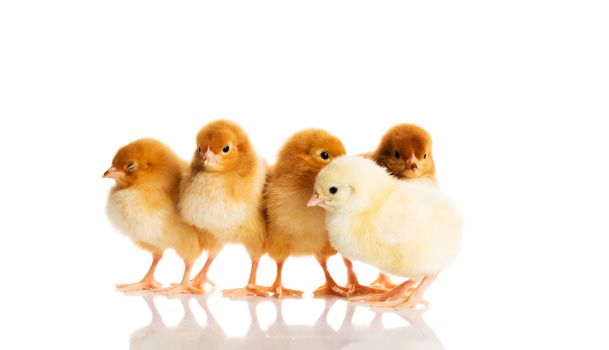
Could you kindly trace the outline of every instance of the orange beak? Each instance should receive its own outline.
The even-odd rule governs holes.
[[[113,166],[104,172],[103,177],[104,178],[111,178],[117,180],[122,177],[123,173]]]
[[[307,207],[322,206],[324,206],[326,203],[324,199],[319,198],[319,194],[316,192],[315,192],[310,199],[307,204]]]

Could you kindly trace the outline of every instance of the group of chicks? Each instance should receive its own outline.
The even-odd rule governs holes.
[[[224,295],[231,297],[256,296],[302,296],[302,291],[285,288],[282,283],[282,267],[288,257],[314,255],[323,270],[326,282],[314,292],[315,296],[335,295],[381,307],[410,308],[426,303],[421,296],[440,271],[454,259],[458,251],[462,228],[461,218],[452,202],[437,190],[430,136],[424,129],[412,124],[397,124],[386,133],[375,151],[359,156],[346,156],[345,148],[338,138],[321,129],[308,129],[296,133],[287,140],[279,152],[276,164],[269,168],[256,152],[243,129],[232,121],[218,120],[205,125],[197,134],[195,151],[190,166],[160,141],[148,138],[135,141],[119,149],[104,176],[117,182],[110,192],[107,208],[109,218],[114,226],[153,256],[152,266],[140,282],[116,286],[121,291],[153,290],[168,294],[203,293],[205,284],[213,285],[206,274],[224,244],[237,243],[245,247],[251,259],[250,275],[246,287],[224,291]],[[164,289],[154,278],[154,272],[166,249],[174,249],[184,262],[185,268],[181,282]],[[259,260],[266,252],[277,264],[276,279],[270,287],[255,283]],[[349,278],[346,286],[338,286],[328,270],[326,261],[338,251],[343,257]],[[361,285],[354,271],[351,258],[377,267],[382,271],[370,287]],[[208,257],[201,271],[191,280],[191,268],[204,249]],[[395,286],[384,272],[409,278],[404,282]]]

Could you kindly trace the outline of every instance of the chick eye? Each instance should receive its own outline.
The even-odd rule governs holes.
[[[129,162],[125,167],[128,172],[130,172],[134,171],[137,167],[137,163],[133,162]]]
[[[425,153],[423,158],[426,159],[427,155],[426,153]]]
[[[394,157],[398,159],[400,158],[400,153],[398,151],[394,151]]]
[[[320,157],[324,160],[328,160],[329,158],[329,153],[327,151],[323,151],[320,153]]]
[[[225,153],[228,153],[230,151],[230,147],[229,145],[225,145],[222,150],[224,154]]]
[[[202,150],[202,149],[199,145],[197,152],[198,150],[198,153],[201,157],[203,153]]]
[[[336,194],[338,190],[338,188],[334,186],[333,186],[329,188],[329,192],[332,194]]]

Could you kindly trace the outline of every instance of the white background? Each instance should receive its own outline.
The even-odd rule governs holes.
[[[0,2],[0,150],[1,154],[0,291],[0,348],[128,348],[132,332],[146,325],[151,316],[143,301],[114,292],[113,284],[139,280],[149,265],[149,257],[112,228],[105,217],[105,200],[112,181],[100,178],[119,146],[148,135],[170,144],[183,158],[191,158],[196,131],[212,119],[229,118],[244,126],[259,153],[272,163],[279,147],[292,132],[309,127],[321,127],[341,138],[350,154],[372,150],[386,129],[399,122],[416,122],[431,131],[441,189],[458,203],[468,223],[460,259],[442,274],[427,294],[434,307],[423,316],[445,348],[608,348],[609,281],[608,169],[609,65],[609,11],[604,1],[305,1],[130,2],[126,1],[22,1]],[[242,247],[228,247],[211,269],[211,276],[222,288],[242,286],[247,277],[248,261]],[[284,283],[289,287],[311,291],[323,282],[321,271],[312,258],[298,258],[287,261]],[[231,302],[213,294],[210,301],[228,336],[240,335],[249,320],[238,315],[248,310],[244,302]],[[324,308],[322,301],[309,299],[284,306],[284,318],[311,324]],[[160,264],[157,276],[164,284],[180,279],[182,264],[171,252]],[[180,321],[179,301],[157,298],[156,302],[170,325]],[[272,262],[266,257],[260,269],[260,282],[270,284],[275,274]],[[357,264],[364,282],[373,279],[376,270]],[[343,283],[344,269],[335,257],[330,268]]]

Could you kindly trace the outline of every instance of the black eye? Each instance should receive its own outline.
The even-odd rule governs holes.
[[[334,186],[333,186],[329,188],[329,192],[332,194],[336,194],[338,190],[338,188]]]
[[[400,157],[400,153],[397,151],[394,152],[394,157],[399,159]]]
[[[131,162],[127,163],[126,167],[125,167],[128,172],[132,172],[133,171],[137,168],[137,164],[134,162]]]
[[[202,149],[199,145],[197,152],[198,150],[199,155],[202,155],[203,154]]]
[[[225,145],[222,150],[224,154],[225,153],[228,153],[230,151],[230,147],[229,145]]]
[[[425,153],[423,158],[426,159],[427,155],[426,153]]]
[[[320,153],[320,157],[324,160],[328,160],[329,158],[329,153],[327,151],[323,151]]]

